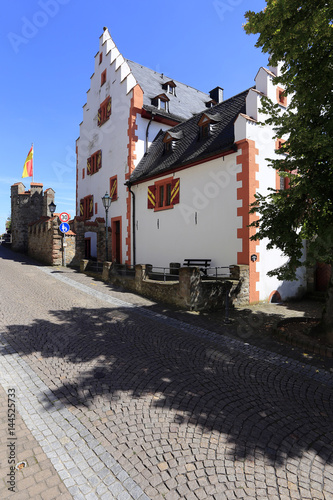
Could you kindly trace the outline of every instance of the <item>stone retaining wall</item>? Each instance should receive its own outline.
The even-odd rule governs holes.
[[[200,269],[195,267],[184,267],[179,269],[179,281],[161,281],[149,280],[148,273],[152,266],[148,265],[135,265],[135,278],[118,274],[111,262],[104,262],[103,267],[102,280],[122,286],[126,289],[144,296],[153,300],[166,303],[189,310],[201,311],[205,310],[224,309],[226,298],[228,295],[230,304],[248,304],[248,266],[230,266],[232,279],[220,280],[211,279],[207,280],[203,279],[200,274]],[[86,272],[88,261],[82,260],[80,266],[80,272]],[[234,275],[239,278],[233,279]]]

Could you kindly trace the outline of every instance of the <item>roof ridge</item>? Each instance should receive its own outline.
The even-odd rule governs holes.
[[[203,91],[198,89],[197,88],[182,82],[171,77],[167,76],[163,73],[161,73],[153,69],[131,60],[132,59],[124,58],[126,62],[131,63],[137,64],[137,65],[149,70],[153,72],[157,75],[164,76],[162,77],[166,79],[166,82],[170,81],[174,81],[175,82],[197,91],[208,96],[209,96],[209,93]]]

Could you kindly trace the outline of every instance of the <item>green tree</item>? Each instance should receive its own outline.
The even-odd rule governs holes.
[[[7,233],[10,233],[11,231],[11,219],[9,216],[6,221],[6,229]]]
[[[266,98],[262,98],[262,109],[267,115],[265,122],[272,125],[276,138],[288,137],[286,142],[278,152],[278,159],[270,159],[271,166],[279,171],[281,176],[288,177],[290,184],[290,189],[277,191],[272,189],[267,196],[258,195],[251,211],[259,214],[259,221],[253,224],[258,228],[254,239],[270,238],[270,247],[278,247],[290,258],[287,264],[269,273],[283,279],[295,279],[296,270],[301,264],[303,245],[307,241],[306,265],[313,265],[317,262],[333,263],[333,107],[333,37],[332,33],[333,3],[323,0],[266,0],[267,6],[262,12],[247,11],[245,15],[247,21],[244,27],[247,34],[260,34],[256,46],[269,55],[271,66],[277,66],[281,63],[281,73],[274,79],[274,83],[282,85],[288,98],[288,107],[285,112]],[[333,286],[332,277],[321,326],[333,334]]]

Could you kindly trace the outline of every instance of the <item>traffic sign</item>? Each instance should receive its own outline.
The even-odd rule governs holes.
[[[70,219],[70,215],[68,213],[64,212],[62,212],[59,216],[60,221],[62,222],[66,222]]]
[[[64,222],[60,224],[59,228],[61,232],[66,233],[70,230],[70,227],[68,223]]]

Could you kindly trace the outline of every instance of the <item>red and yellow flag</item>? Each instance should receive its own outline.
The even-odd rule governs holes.
[[[32,146],[25,161],[23,169],[22,178],[28,177],[32,177],[33,175],[33,146]]]

